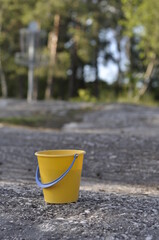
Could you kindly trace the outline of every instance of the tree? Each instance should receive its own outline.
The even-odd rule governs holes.
[[[52,95],[52,91],[53,77],[53,69],[55,64],[57,48],[58,40],[59,29],[60,19],[60,15],[58,14],[57,13],[54,17],[54,27],[53,31],[49,33],[48,41],[49,55],[49,65],[48,74],[47,85],[45,93],[45,99],[50,99]]]
[[[2,93],[2,97],[6,98],[8,94],[8,92],[6,80],[5,74],[3,69],[2,60],[3,62],[2,58],[3,59],[2,53],[3,55],[1,45],[3,41],[2,31],[3,21],[4,13],[6,6],[5,2],[3,1],[1,1],[0,4],[1,4],[0,13],[0,78]]]
[[[140,90],[138,95],[138,99],[139,98],[145,93],[149,86],[152,78],[153,70],[158,63],[159,51],[159,14],[158,16],[159,8],[159,1],[155,0],[150,1],[148,0],[134,0],[130,1],[126,0],[122,0],[123,6],[123,11],[125,16],[125,20],[123,22],[124,26],[126,30],[126,34],[131,38],[135,37],[139,39],[137,46],[138,50],[139,52],[140,50],[140,58],[143,62],[145,66],[145,72],[143,75],[143,86]]]
[[[34,0],[28,0],[27,3],[23,1],[17,0],[0,0],[0,7],[1,5],[0,12],[0,66],[0,70],[1,78],[2,86],[4,90],[2,92],[3,95],[7,95],[7,91],[9,96],[15,96],[19,94],[18,90],[20,89],[20,86],[16,88],[16,84],[17,86],[21,81],[21,77],[26,75],[26,71],[21,69],[17,66],[16,65],[14,61],[14,57],[15,53],[19,50],[19,30],[23,25],[24,27],[24,23],[23,21],[27,11],[28,13],[30,7],[30,10],[33,6],[35,2]]]

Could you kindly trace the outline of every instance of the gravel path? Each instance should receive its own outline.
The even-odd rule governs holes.
[[[1,239],[27,239],[25,240],[34,239],[116,239],[142,239],[140,240],[158,239],[159,233],[159,220],[158,216],[159,208],[159,200],[157,197],[141,195],[130,195],[110,194],[102,192],[85,191],[81,190],[79,199],[77,203],[62,205],[46,205],[43,200],[41,192],[33,185],[28,186],[21,184],[1,184],[2,188],[0,189],[1,199],[1,203],[0,207],[1,213]]]
[[[68,103],[64,102],[40,102],[29,105],[24,102],[10,100],[6,101],[0,101],[0,117],[4,116],[11,117],[14,111],[15,116],[31,115],[40,111],[40,106],[46,113],[51,111],[55,115],[61,112],[61,118],[64,118],[68,110],[76,109],[76,111],[90,108],[82,113],[80,122],[74,118],[72,122],[63,122],[62,129],[35,129],[20,127],[11,127],[1,124],[0,127],[0,197],[0,239],[70,239],[102,239],[111,240],[120,239],[159,240],[159,140],[158,136],[159,132],[159,109],[132,105],[112,104],[108,105],[100,104],[96,105]],[[49,205],[45,204],[41,190],[36,186],[34,178],[37,161],[34,152],[43,149],[59,149],[62,148],[71,148],[84,149],[87,153],[84,160],[79,201],[76,203],[61,205]]]

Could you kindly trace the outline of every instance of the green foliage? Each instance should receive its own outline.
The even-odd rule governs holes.
[[[88,101],[95,102],[96,100],[96,98],[91,95],[90,90],[86,89],[79,89],[78,92],[79,98],[81,101],[90,102]]]
[[[151,0],[153,1],[146,0],[140,1],[142,0],[131,0],[133,1],[126,0],[122,0],[125,18],[122,22],[125,28],[125,34],[131,37],[135,36],[140,38],[138,45],[139,48],[144,50],[144,52],[139,56],[145,56],[147,61],[147,62],[155,57],[155,55],[158,55],[159,49],[159,13],[158,15],[159,9],[159,1],[157,0]]]
[[[73,89],[78,93],[78,99],[85,101],[96,101],[92,94],[95,92],[95,85],[85,83],[84,72],[85,65],[88,65],[98,71],[97,61],[100,52],[104,55],[106,65],[110,59],[120,67],[120,60],[115,60],[109,48],[109,43],[106,39],[102,39],[98,36],[109,29],[114,29],[116,38],[120,47],[120,42],[126,35],[129,39],[129,48],[128,52],[129,60],[129,66],[120,79],[119,90],[119,97],[124,98],[134,97],[137,90],[137,85],[141,78],[141,74],[144,74],[146,67],[150,61],[154,60],[158,62],[159,54],[159,0],[112,0],[104,1],[82,0],[51,0],[45,1],[29,0],[25,1],[19,0],[0,0],[0,60],[7,84],[9,97],[26,97],[27,87],[27,68],[15,65],[14,56],[16,52],[19,52],[19,28],[26,28],[31,21],[37,21],[40,27],[45,30],[48,36],[49,32],[54,30],[54,17],[57,13],[60,17],[59,35],[55,65],[53,67],[53,86],[54,90],[53,97],[58,98],[67,99],[69,95],[70,83],[71,78],[74,83]],[[48,74],[48,68],[46,66],[35,70],[35,78],[38,83],[38,99],[43,99],[45,94],[46,82]],[[99,101],[108,101],[108,99],[115,99],[115,92],[117,84],[112,85],[111,89],[107,84],[100,82],[99,85],[100,94]],[[159,99],[158,88],[154,86],[151,91],[155,99]],[[45,39],[46,47],[43,51],[43,55],[49,57],[49,52],[47,48],[47,38]],[[71,69],[75,77],[67,76]],[[153,81],[158,82],[157,75]]]

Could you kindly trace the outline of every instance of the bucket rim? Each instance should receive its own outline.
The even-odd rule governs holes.
[[[78,155],[85,154],[86,154],[86,151],[79,149],[53,149],[51,150],[44,150],[35,152],[35,156],[44,157],[65,157],[74,156],[76,153],[76,150]],[[51,152],[60,152],[58,151],[65,152],[65,154],[47,154],[48,151],[48,153]],[[68,150],[68,152],[73,151],[75,151],[75,152],[71,154],[72,153],[66,153]]]

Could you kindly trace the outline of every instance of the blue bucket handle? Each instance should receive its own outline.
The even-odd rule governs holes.
[[[35,177],[37,185],[42,188],[48,188],[55,185],[56,184],[64,178],[69,172],[73,166],[76,159],[77,159],[78,155],[79,154],[75,154],[74,157],[74,158],[71,164],[67,170],[59,177],[51,182],[43,184],[44,183],[41,183],[40,179],[39,166],[37,166],[36,173],[36,179]]]

